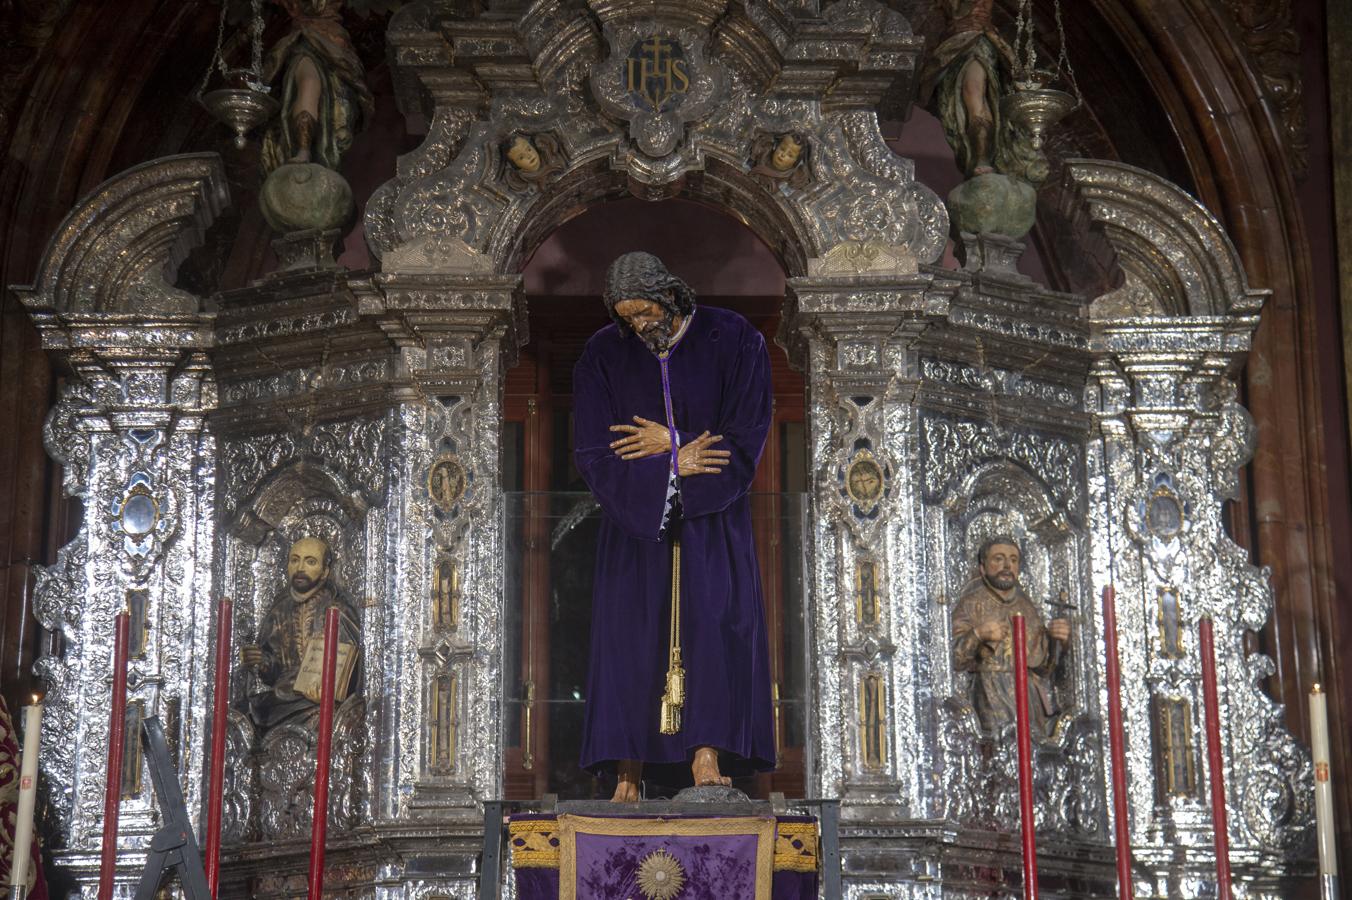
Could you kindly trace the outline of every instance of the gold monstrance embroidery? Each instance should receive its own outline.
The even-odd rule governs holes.
[[[672,900],[680,893],[685,881],[685,875],[681,862],[663,850],[656,850],[644,858],[639,866],[636,879],[639,890],[647,900]]]

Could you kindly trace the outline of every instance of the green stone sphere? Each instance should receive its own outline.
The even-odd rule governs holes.
[[[947,204],[955,233],[998,234],[1017,239],[1025,235],[1034,225],[1036,216],[1036,189],[1024,180],[1000,174],[991,173],[976,176],[958,185],[948,196]]]
[[[259,197],[260,207],[265,219],[274,230],[282,234],[315,229],[322,231],[341,228],[350,220],[355,210],[351,187],[340,174],[321,165],[310,163],[287,163],[274,170],[264,181]]]

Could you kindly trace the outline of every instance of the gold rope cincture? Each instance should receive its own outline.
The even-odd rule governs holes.
[[[680,634],[680,540],[675,539],[672,546],[672,588],[669,647],[669,666],[666,676],[666,688],[661,702],[660,723],[660,734],[677,734],[681,729],[681,712],[685,698],[684,689],[685,671],[682,664]]]
[[[672,586],[669,643],[669,662],[664,693],[661,700],[659,732],[670,736],[681,731],[681,711],[685,700],[684,685],[685,671],[682,664],[680,636],[680,537],[674,537],[672,544]],[[662,377],[666,416],[672,442],[672,470],[674,475],[679,475],[678,460],[678,450],[671,397],[668,361],[670,353],[670,349],[658,356]]]

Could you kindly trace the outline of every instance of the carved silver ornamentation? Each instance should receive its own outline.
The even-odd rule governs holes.
[[[605,39],[610,51],[607,58],[592,69],[590,88],[597,102],[606,114],[629,125],[628,133],[643,154],[658,161],[674,152],[687,124],[705,118],[722,100],[726,90],[727,77],[724,65],[706,53],[707,35],[696,29],[660,25],[651,20],[645,23],[624,24],[605,28]],[[654,81],[667,77],[674,81],[670,95],[651,98],[647,105],[635,99],[630,76],[641,85],[645,73],[639,64],[651,62]],[[680,70],[668,74],[656,69],[681,64]],[[631,65],[630,60],[635,54],[644,57]],[[655,40],[657,50],[644,52]]]
[[[68,313],[135,313],[142,316],[194,314],[198,309],[198,298],[172,286],[178,265],[229,201],[223,165],[215,154],[190,154],[152,161],[125,171],[94,190],[63,221],[47,248],[34,287],[21,289],[30,310],[53,309]]]
[[[1026,468],[1040,479],[1052,492],[1066,513],[1078,517],[1083,503],[1083,468],[1080,449],[1071,441],[1019,430],[1005,429],[993,423],[955,420],[926,415],[921,421],[921,438],[925,461],[925,492],[927,499],[941,496],[950,484],[982,463],[997,460],[1009,460]]]
[[[258,830],[260,840],[270,841],[305,838],[310,832],[314,809],[314,764],[316,737],[314,729],[297,723],[284,723],[270,730],[265,736],[253,762],[258,785]],[[361,772],[366,728],[364,719],[365,705],[360,697],[352,697],[335,710],[329,792],[329,827],[339,834],[356,824],[364,782]]]
[[[947,215],[936,194],[915,181],[912,163],[896,157],[882,140],[871,104],[892,79],[909,88],[921,44],[900,16],[872,0],[833,5],[825,20],[827,32],[789,18],[772,21],[751,15],[713,41],[698,17],[606,15],[599,23],[551,4],[537,5],[516,30],[504,28],[496,40],[536,55],[533,83],[507,82],[500,70],[481,65],[474,49],[488,39],[482,27],[460,35],[450,23],[460,64],[432,52],[444,38],[432,31],[426,10],[403,11],[390,30],[396,58],[405,53],[409,61],[401,75],[410,85],[399,93],[406,112],[427,115],[411,85],[422,79],[424,91],[435,97],[450,72],[471,73],[495,89],[484,118],[467,106],[439,105],[425,146],[402,160],[396,178],[377,191],[367,207],[367,236],[381,258],[405,243],[434,236],[457,238],[490,258],[496,271],[510,270],[509,260],[533,248],[521,246],[521,224],[535,200],[533,192],[517,192],[501,181],[497,142],[515,130],[555,134],[566,152],[567,168],[557,176],[559,192],[585,182],[588,191],[605,190],[595,174],[599,161],[657,196],[695,170],[763,208],[747,216],[770,243],[780,244],[787,223],[809,256],[845,241],[871,241],[901,248],[923,263],[940,258],[947,240]],[[791,196],[756,182],[748,172],[747,150],[756,132],[800,131],[823,150],[824,183]],[[630,52],[654,36],[679,46],[683,63],[681,96],[650,110],[633,100],[627,84]],[[762,26],[786,45],[777,91],[765,91]]]
[[[843,800],[845,897],[972,898],[1001,891],[1018,870],[1011,742],[984,744],[949,655],[950,609],[982,538],[1007,530],[1024,543],[1029,596],[1073,627],[1056,685],[1064,724],[1037,754],[1038,810],[1048,872],[1110,895],[1100,588],[1117,586],[1123,679],[1142,688],[1125,697],[1130,823],[1141,889],[1162,896],[1203,896],[1210,886],[1210,809],[1200,794],[1161,797],[1150,724],[1153,696],[1186,700],[1200,767],[1205,759],[1195,632],[1200,615],[1215,620],[1235,874],[1249,897],[1282,897],[1310,837],[1309,761],[1260,687],[1271,663],[1242,642],[1272,614],[1271,585],[1223,531],[1221,512],[1257,439],[1233,387],[1262,303],[1215,219],[1175,186],[1121,164],[1070,160],[1055,200],[1062,225],[1104,268],[1077,295],[1057,294],[1007,272],[936,269],[949,229],[943,205],[878,133],[878,109],[909,102],[922,43],[897,11],[875,0],[652,3],[626,0],[579,6],[551,0],[465,18],[424,0],[401,6],[387,29],[396,95],[412,126],[428,133],[366,205],[366,233],[383,271],[298,273],[213,297],[212,312],[173,285],[174,266],[225,201],[222,167],[213,156],[174,157],[140,166],[98,188],[61,227],[23,303],[70,372],[42,435],[86,513],[76,536],[38,576],[34,607],[43,626],[61,632],[63,652],[36,664],[49,689],[42,761],[66,865],[90,895],[100,828],[112,619],[131,589],[147,592],[148,652],[132,664],[132,698],[151,712],[181,709],[178,763],[191,811],[199,811],[215,598],[234,597],[236,644],[250,640],[279,582],[287,540],[313,533],[335,547],[334,577],[361,611],[363,692],[340,713],[329,886],[380,900],[475,897],[483,801],[502,795],[504,630],[508,624],[501,456],[504,375],[527,336],[519,264],[568,213],[619,192],[688,196],[729,209],[779,252],[790,278],[780,339],[805,375],[810,501],[804,556],[808,655],[807,793]],[[304,891],[307,732],[289,727],[258,739],[239,712],[229,718],[226,892],[277,896]],[[680,39],[695,93],[648,116],[624,106],[613,79],[636,40],[657,32]],[[811,142],[812,179],[799,190],[756,180],[747,159],[755,136],[794,131]],[[514,130],[556,136],[565,168],[526,191],[503,182],[499,142]],[[156,821],[147,789],[123,805],[119,879],[130,882]],[[453,624],[430,614],[438,562],[456,562],[461,600]],[[1160,592],[1176,597],[1180,651],[1158,652]],[[461,467],[453,502],[437,504],[427,488],[436,464],[453,458]],[[880,496],[846,485],[865,452],[884,477]],[[855,608],[862,566],[872,569],[870,615]],[[236,705],[257,686],[238,668],[230,688]]]
[[[1061,385],[1027,376],[1019,372],[993,366],[979,367],[949,360],[926,358],[922,360],[922,373],[926,380],[1002,396],[1021,397],[1068,409],[1078,409],[1082,404],[1081,398],[1073,391]]]
[[[200,299],[171,286],[175,266],[226,202],[223,168],[214,154],[147,162],[107,182],[77,206],[48,247],[36,287],[17,289],[37,324],[46,348],[63,356],[73,373],[43,428],[48,450],[66,466],[65,488],[84,500],[85,518],[74,540],[58,552],[56,565],[38,572],[34,608],[43,626],[62,634],[63,653],[41,657],[35,669],[47,684],[48,727],[43,734],[44,769],[64,847],[72,864],[93,858],[101,838],[104,766],[97,762],[106,755],[113,621],[134,589],[145,610],[144,652],[130,663],[128,701],[176,723],[175,762],[185,772],[200,760],[205,722],[204,694],[192,690],[200,660],[209,656],[203,625],[209,617],[213,546],[215,439],[205,429],[206,415],[216,406],[216,388],[204,349],[210,342],[210,320],[199,316]],[[122,803],[121,832],[127,848],[143,845],[157,825],[148,778],[137,794]],[[184,793],[191,810],[201,801],[200,776],[186,778]]]

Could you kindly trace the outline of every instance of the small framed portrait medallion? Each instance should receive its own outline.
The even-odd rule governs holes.
[[[435,505],[444,512],[448,512],[461,498],[465,491],[467,479],[466,469],[455,454],[444,454],[436,458],[428,471],[427,488],[429,496]]]
[[[845,471],[845,485],[847,494],[858,508],[865,514],[870,514],[879,503],[883,495],[885,484],[885,474],[875,457],[867,449],[859,449],[852,458]]]
[[[134,539],[141,539],[154,532],[160,520],[160,504],[145,484],[138,481],[129,490],[122,499],[119,515],[119,522],[124,533]]]
[[[1176,537],[1183,529],[1184,519],[1182,507],[1176,495],[1166,487],[1160,486],[1150,497],[1146,506],[1145,524],[1151,535],[1160,540],[1169,541]]]

